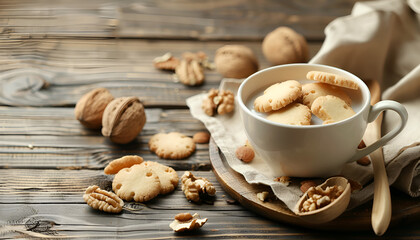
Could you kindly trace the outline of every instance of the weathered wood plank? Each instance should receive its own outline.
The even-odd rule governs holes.
[[[0,145],[0,168],[50,168],[102,169],[110,161],[125,155],[133,154],[142,156],[146,160],[158,161],[179,170],[196,169],[210,170],[210,166],[208,148],[208,144],[197,144],[195,152],[189,158],[181,160],[169,160],[161,159],[149,150],[148,143],[151,136],[160,132],[166,132],[177,131],[190,136],[199,131],[205,130],[204,124],[193,118],[187,110],[176,109],[172,110],[146,109],[147,122],[143,130],[134,142],[124,145],[114,144],[100,134],[100,130],[91,130],[84,127],[74,118],[73,108],[34,108],[0,107]]]
[[[115,97],[128,96],[138,96],[144,103],[148,107],[170,106],[185,107],[185,99],[196,94],[219,86],[222,76],[215,71],[205,70],[206,79],[203,85],[194,87],[186,86],[174,80],[171,72],[157,70],[153,66],[153,59],[167,52],[179,57],[186,51],[204,51],[212,60],[217,49],[226,44],[243,44],[253,49],[261,63],[261,69],[269,66],[261,52],[261,42],[209,42],[173,41],[117,40],[113,39],[101,40],[70,40],[64,39],[20,40],[0,39],[0,104],[16,106],[65,106],[74,105],[81,96],[93,88],[102,87],[108,88]],[[320,43],[310,44],[312,56],[320,47]]]
[[[230,204],[225,200],[232,200],[223,190],[212,173],[203,171],[193,173],[199,176],[206,177],[215,185],[217,193],[214,205],[204,204],[196,204],[187,202],[179,186],[173,193],[158,197],[153,200],[143,204],[127,203],[125,208],[121,214],[108,214],[93,210],[83,202],[82,195],[85,188],[93,183],[109,190],[112,177],[104,176],[102,171],[84,170],[37,170],[29,171],[16,169],[0,170],[0,239],[7,239],[23,232],[6,231],[14,227],[24,231],[29,230],[26,234],[42,233],[48,236],[76,236],[84,238],[161,238],[185,237],[194,238],[199,236],[217,239],[224,238],[269,238],[294,239],[298,238],[313,239],[336,239],[339,232],[321,232],[300,227],[295,227],[268,220],[251,212],[236,204]],[[168,227],[174,216],[181,212],[198,212],[201,216],[209,219],[205,226],[199,231],[186,234],[174,234]],[[413,223],[406,222],[390,227],[385,236],[394,239],[417,238],[420,233]],[[374,236],[372,231],[352,231],[350,237],[360,239],[370,239]]]
[[[270,31],[279,26],[285,25],[294,28],[308,38],[319,40],[324,38],[323,29],[331,21],[337,17],[349,14],[356,0],[300,1],[292,1],[264,0],[260,1],[244,0],[226,1],[220,0],[202,1],[198,2],[191,0],[170,2],[149,0],[137,1],[98,0],[88,1],[77,0],[73,1],[9,1],[0,1],[0,31],[9,38],[83,37],[115,37],[203,39],[233,39],[260,40]]]

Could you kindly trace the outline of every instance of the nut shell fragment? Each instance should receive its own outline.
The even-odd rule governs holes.
[[[76,105],[74,110],[76,119],[83,125],[89,128],[94,129],[98,129],[102,127],[102,119],[103,113],[106,107],[114,98],[108,90],[104,88],[97,88],[87,93],[80,98]]]
[[[84,195],[83,194],[83,198],[88,205],[95,209],[101,210],[106,212],[117,213],[121,212],[124,203],[116,194],[101,189],[96,185],[94,185],[87,188]]]
[[[180,218],[176,219],[179,214],[175,217],[175,219],[169,226],[176,232],[190,231],[193,230],[197,229],[201,227],[206,223],[208,219],[206,218],[200,219],[200,216],[196,213],[191,216],[192,215],[188,213],[188,215],[192,217],[187,220],[179,219]]]
[[[117,143],[121,144],[125,144],[130,142],[135,139],[142,130],[146,122],[146,117],[143,105],[137,97],[122,97],[113,100],[105,109],[103,116],[102,123],[103,127],[102,130],[102,135],[110,138],[111,141]]]

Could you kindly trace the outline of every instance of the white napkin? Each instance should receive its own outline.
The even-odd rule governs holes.
[[[351,15],[339,18],[330,23],[325,29],[326,39],[318,54],[309,62],[335,66],[353,73],[363,79],[374,79],[380,81],[383,91],[383,99],[391,99],[402,103],[407,109],[409,116],[406,128],[383,148],[389,183],[414,197],[420,195],[420,20],[420,0],[405,1],[397,0],[380,1],[356,3]],[[220,115],[213,117],[206,116],[201,108],[201,103],[207,94],[200,94],[187,99],[187,103],[193,116],[203,122],[226,158],[231,168],[242,174],[249,183],[258,183],[269,185],[276,196],[292,210],[301,194],[299,187],[300,179],[293,179],[290,185],[280,183],[273,180],[276,176],[272,176],[266,164],[257,156],[251,164],[244,164],[234,156],[236,148],[244,144],[246,139],[238,110],[226,115]],[[345,177],[355,180],[364,185],[363,189],[352,194],[349,208],[355,207],[369,200],[373,196],[372,166],[361,166],[355,163],[346,165],[342,173]],[[387,132],[394,127],[399,120],[396,114],[384,114],[383,132]],[[221,84],[220,89],[230,90],[236,93],[241,80],[224,79]]]

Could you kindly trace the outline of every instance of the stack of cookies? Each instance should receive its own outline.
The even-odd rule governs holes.
[[[279,123],[290,125],[311,125],[312,114],[322,120],[324,124],[334,123],[348,118],[354,115],[355,113],[351,106],[351,99],[342,88],[357,90],[358,86],[356,82],[339,75],[330,73],[314,71],[307,72],[307,79],[318,81],[315,83],[302,84],[295,80],[289,80],[279,83],[274,84],[267,88],[262,95],[256,98],[254,102],[254,110],[258,112],[265,113],[268,120]]]

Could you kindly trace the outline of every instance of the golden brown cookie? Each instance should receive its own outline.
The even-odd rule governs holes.
[[[222,77],[231,78],[245,78],[257,71],[259,66],[258,61],[255,55],[251,49],[245,46],[239,45],[226,45],[216,50],[215,60],[216,70],[224,76]]]
[[[321,82],[341,87],[343,87],[356,90],[359,88],[358,84],[352,80],[336,74],[324,72],[316,71],[311,71],[307,73],[307,79]]]
[[[351,105],[351,98],[341,89],[332,85],[323,83],[310,83],[302,85],[302,103],[311,108],[313,101],[317,98],[321,96],[332,95],[340,98],[346,102],[350,107]]]
[[[263,41],[262,46],[263,53],[267,60],[274,65],[277,65],[291,63],[307,62],[309,57],[309,50],[308,45],[304,37],[296,32],[292,29],[287,27],[279,27],[271,32],[267,34]]]
[[[327,124],[337,122],[349,118],[355,114],[354,110],[349,106],[341,99],[335,96],[328,95],[326,96],[322,96],[317,98],[313,103],[311,109],[312,113],[322,120],[323,120],[323,124]]]
[[[160,194],[166,194],[173,191],[178,185],[179,179],[178,175],[174,169],[156,162],[151,161],[147,161],[140,164],[142,165],[146,168],[150,169],[154,172],[156,173],[159,178],[160,184]]]
[[[132,201],[143,202],[151,200],[159,194],[161,190],[160,188],[161,184],[158,176],[152,169],[142,166],[142,164],[136,164],[129,168],[125,168],[119,171],[115,176],[112,184],[112,188],[115,193],[122,199],[128,201]]]
[[[310,125],[311,121],[311,112],[309,108],[305,105],[298,103],[294,103],[287,105],[287,106],[276,111],[270,112],[268,116],[267,115],[267,120],[268,120],[279,123],[290,125]]]
[[[195,150],[195,144],[192,138],[189,137],[177,132],[173,132],[169,133],[159,133],[154,135],[149,141],[149,146],[150,150],[156,153],[159,157],[167,159],[181,159],[189,157]]]
[[[106,174],[114,174],[118,173],[121,169],[131,167],[131,166],[136,164],[140,164],[143,162],[143,158],[139,156],[132,155],[128,155],[121,158],[116,159],[112,161],[105,167],[104,172]]]
[[[301,97],[302,93],[301,88],[302,88],[300,83],[294,80],[288,80],[283,82],[274,84],[269,87],[265,90],[263,95],[256,98],[254,102],[254,109],[259,112],[268,112],[282,108],[293,102],[297,99]]]

